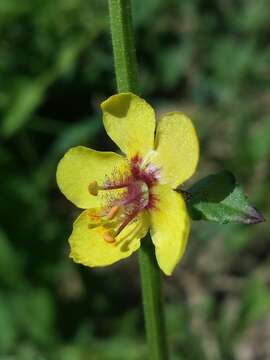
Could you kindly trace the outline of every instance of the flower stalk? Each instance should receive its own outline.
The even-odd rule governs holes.
[[[161,285],[161,275],[154,253],[154,248],[150,240],[147,236],[142,242],[141,248],[139,251],[139,262],[141,278],[145,323],[149,347],[149,358],[152,360],[164,360],[168,359],[168,350],[166,338],[164,314],[163,307]],[[132,21],[131,0],[109,0],[110,20],[116,79],[118,92],[131,92],[138,93],[138,82],[136,58]]]

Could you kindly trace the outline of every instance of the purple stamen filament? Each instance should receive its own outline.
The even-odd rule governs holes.
[[[159,169],[152,165],[149,165],[145,167],[142,166],[143,160],[137,155],[130,160],[130,174],[120,176],[117,180],[113,179],[112,181],[109,179],[101,186],[95,181],[89,184],[88,189],[90,194],[96,196],[98,195],[99,190],[107,191],[114,190],[126,189],[125,191],[118,195],[119,197],[109,201],[109,206],[104,208],[101,223],[110,222],[114,219],[118,222],[121,218],[122,220],[116,232],[113,229],[105,231],[103,239],[109,243],[115,243],[115,237],[119,235],[131,221],[133,221],[141,211],[146,210],[154,209],[157,199],[155,195],[153,194],[152,189],[158,182],[159,178]]]

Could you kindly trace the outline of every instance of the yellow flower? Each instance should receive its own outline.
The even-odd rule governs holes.
[[[122,93],[111,97],[101,104],[104,125],[108,134],[126,156],[110,152],[101,152],[80,146],[71,148],[60,161],[57,170],[57,183],[63,194],[79,208],[85,209],[75,221],[69,241],[71,249],[71,258],[76,262],[91,267],[109,265],[129,256],[140,247],[141,240],[147,233],[149,228],[159,266],[165,274],[170,275],[185,251],[189,230],[189,219],[184,201],[181,195],[173,190],[193,175],[197,165],[199,156],[199,145],[195,130],[190,119],[180,112],[173,112],[165,114],[156,125],[155,113],[151,106],[141,98],[131,93]]]

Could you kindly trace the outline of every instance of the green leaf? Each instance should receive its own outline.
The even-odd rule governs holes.
[[[236,182],[234,175],[228,171],[223,171],[223,172],[205,177],[199,181],[186,191],[182,191],[182,192],[186,199],[189,213],[192,219],[197,220],[205,220],[217,222],[223,224],[231,223],[252,224],[258,223],[264,221],[263,216],[250,204],[241,187]]]

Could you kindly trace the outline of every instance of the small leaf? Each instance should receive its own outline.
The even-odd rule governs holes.
[[[224,171],[220,173],[208,176],[199,181],[186,191],[181,191],[186,199],[189,213],[192,219],[197,220],[205,220],[212,221],[224,224],[230,223],[255,224],[264,221],[263,217],[248,201],[248,200],[240,186],[236,183],[234,175],[228,171]]]

